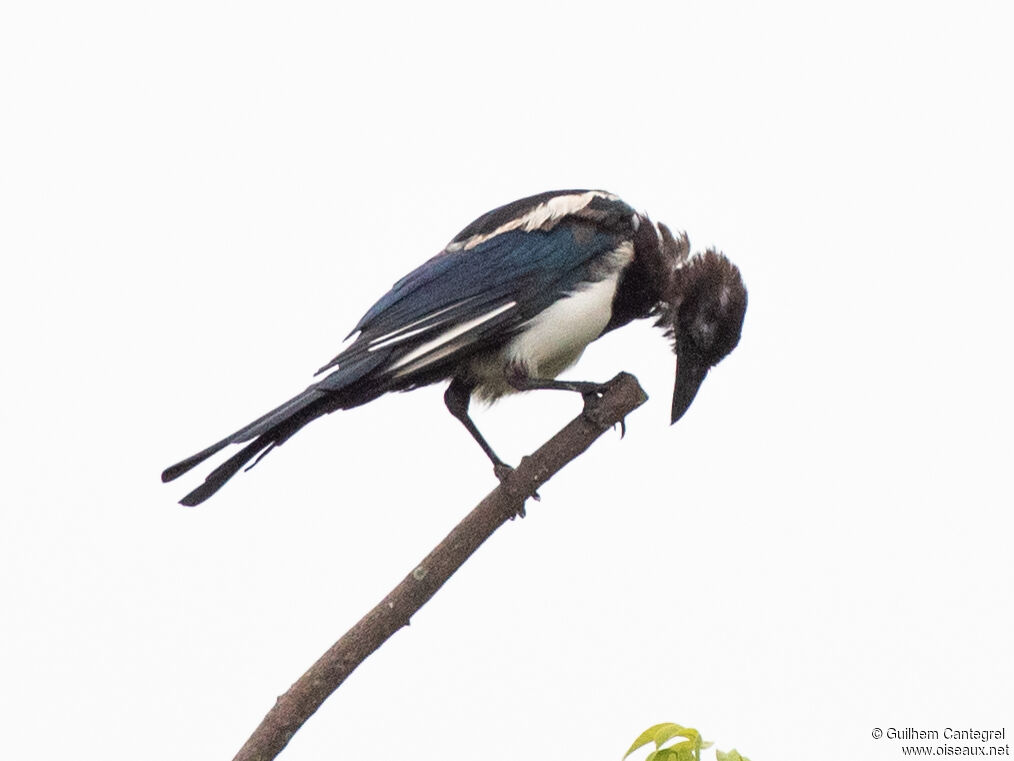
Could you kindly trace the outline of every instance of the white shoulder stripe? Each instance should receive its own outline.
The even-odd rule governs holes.
[[[523,216],[513,219],[487,234],[473,236],[464,241],[459,241],[448,246],[447,251],[469,250],[482,243],[506,232],[517,229],[528,231],[539,229],[550,229],[559,219],[578,212],[583,209],[596,198],[604,198],[612,201],[619,200],[617,196],[603,191],[586,191],[588,192],[555,196],[540,204]]]

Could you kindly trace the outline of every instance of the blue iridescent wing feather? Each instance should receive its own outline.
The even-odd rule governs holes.
[[[614,250],[620,240],[614,232],[592,227],[583,222],[564,220],[547,231],[510,230],[485,240],[468,249],[444,251],[401,280],[365,314],[356,326],[357,340],[322,370],[338,365],[338,377],[325,379],[338,386],[342,381],[342,367],[350,371],[347,380],[359,374],[355,365],[383,350],[388,361],[372,368],[373,374],[397,363],[399,358],[419,349],[439,334],[478,319],[512,302],[513,306],[465,332],[457,341],[461,348],[441,358],[441,365],[451,366],[467,355],[483,350],[493,342],[507,340],[531,318],[587,278],[596,259]]]

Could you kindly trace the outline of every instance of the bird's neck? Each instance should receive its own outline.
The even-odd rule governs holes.
[[[632,237],[634,257],[621,274],[612,304],[612,316],[603,333],[623,326],[635,319],[642,319],[649,316],[662,299],[663,279],[672,268],[665,262],[665,250],[656,226],[645,216],[639,214],[639,223]]]

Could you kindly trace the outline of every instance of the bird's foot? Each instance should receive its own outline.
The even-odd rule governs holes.
[[[604,430],[614,426],[613,425],[604,423],[600,418],[598,411],[598,404],[604,395],[610,388],[610,384],[606,383],[589,383],[581,385],[586,387],[579,389],[583,399],[584,403],[582,414],[588,420],[599,426]],[[625,432],[625,424],[621,419],[620,423],[621,429],[621,439]]]
[[[592,383],[581,383],[578,389],[584,401],[585,410],[601,399],[609,388],[609,383]]]
[[[494,472],[498,480],[503,483],[515,469],[513,467],[502,462],[494,463]]]
[[[494,473],[502,485],[515,470],[515,468],[502,462],[494,463]],[[519,517],[524,518],[526,515],[524,504],[524,500],[522,500],[516,514]],[[535,501],[541,501],[541,498],[537,491],[533,491],[530,495]]]

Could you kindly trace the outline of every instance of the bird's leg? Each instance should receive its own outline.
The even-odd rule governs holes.
[[[608,383],[533,378],[527,375],[519,368],[515,367],[508,370],[506,378],[509,384],[514,388],[520,391],[539,390],[560,390],[576,392],[581,394],[584,401],[584,406],[586,413],[593,403],[600,399],[609,387]],[[625,434],[625,421],[621,420],[619,424],[621,429],[621,439]]]
[[[515,469],[500,459],[492,449],[468,414],[468,410],[473,386],[455,377],[445,392],[444,397],[445,404],[452,415],[461,422],[476,441],[493,464],[494,474],[502,484]],[[517,509],[517,515],[524,518],[526,514],[523,501]],[[540,495],[536,492],[531,492],[530,496],[536,501],[540,501]]]
[[[495,476],[502,482],[514,469],[499,458],[482,435],[468,414],[470,399],[473,387],[455,377],[444,394],[445,404],[452,415],[461,422],[479,445],[493,464]]]
[[[540,390],[560,390],[576,392],[581,394],[585,402],[586,407],[591,403],[601,397],[608,388],[608,384],[593,382],[534,378],[530,377],[518,368],[513,368],[507,372],[506,379],[511,386],[519,391]]]

